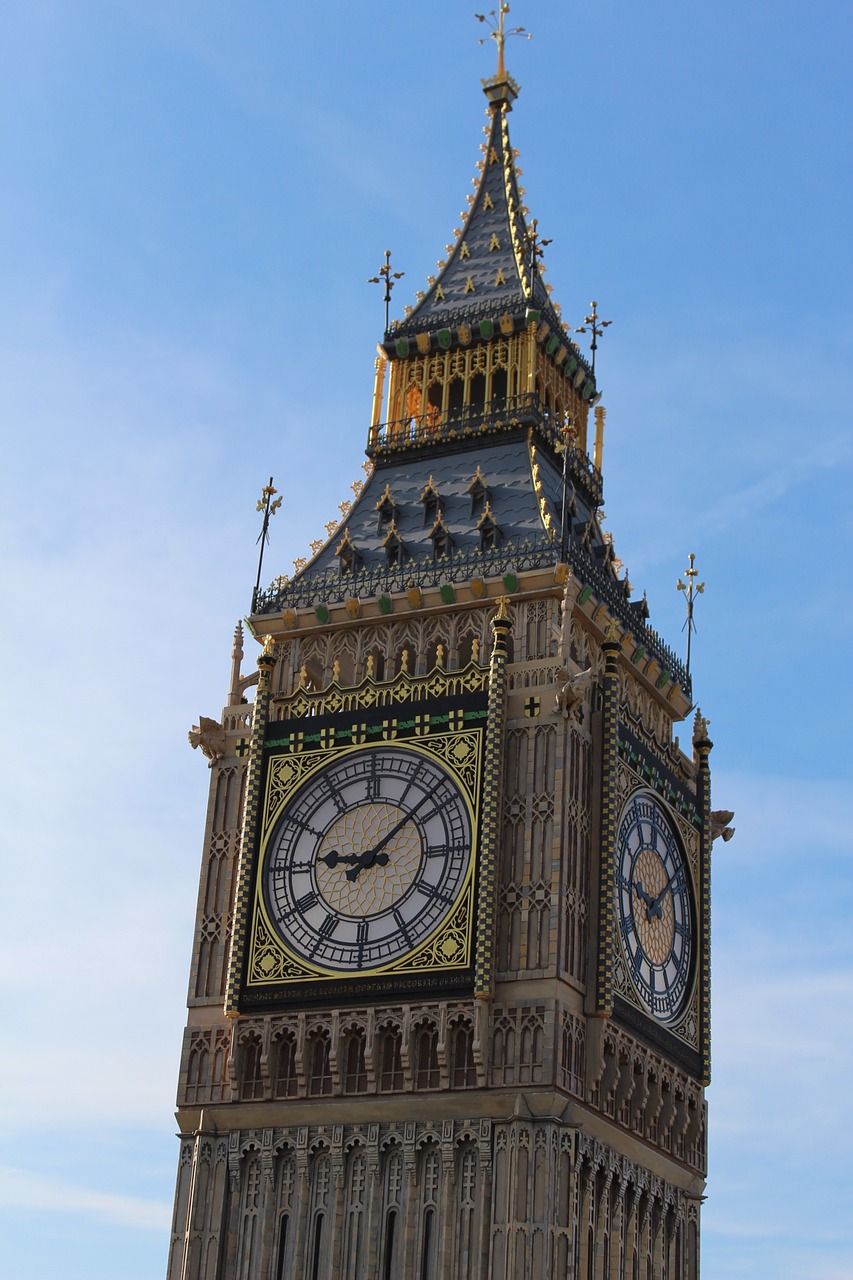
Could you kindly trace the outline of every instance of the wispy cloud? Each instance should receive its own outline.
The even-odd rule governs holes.
[[[18,1168],[0,1165],[0,1206],[44,1214],[55,1213],[86,1214],[110,1222],[134,1228],[163,1232],[169,1229],[171,1209],[165,1202],[115,1194],[106,1191],[87,1189],[77,1185],[40,1176]]]
[[[780,858],[792,853],[803,859],[811,849],[833,854],[853,855],[853,842],[842,762],[838,761],[837,776],[831,775],[832,763],[828,761],[825,776],[813,778],[792,777],[721,770],[713,774],[713,806],[735,810],[736,836],[730,844],[715,844],[718,861],[733,859],[739,865],[759,863],[770,856],[777,864]]]
[[[709,506],[699,507],[694,523],[696,536],[718,535],[745,522],[757,519],[763,511],[782,500],[792,489],[803,485],[806,481],[824,471],[848,467],[853,461],[853,444],[848,437],[840,435],[821,442],[820,448],[796,454],[770,470],[767,474],[729,493],[720,501]]]

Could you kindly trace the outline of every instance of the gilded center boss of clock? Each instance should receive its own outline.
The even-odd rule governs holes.
[[[469,804],[454,779],[435,758],[413,748],[377,746],[347,752],[315,772],[287,802],[270,840],[263,873],[264,899],[270,920],[290,952],[320,969],[334,973],[379,969],[412,951],[441,925],[456,904],[470,874],[472,863],[472,820]]]

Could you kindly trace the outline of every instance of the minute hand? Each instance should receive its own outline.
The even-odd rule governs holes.
[[[678,867],[669,878],[666,884],[654,900],[649,904],[647,918],[650,920],[654,914],[660,920],[662,915],[661,910],[661,903],[663,898],[670,888],[676,878],[682,874],[683,868]]]
[[[386,834],[373,849],[366,851],[359,856],[356,865],[346,872],[347,879],[356,880],[360,869],[368,869],[373,866],[378,856],[385,847],[393,838],[414,816],[431,797],[431,793],[427,792]]]

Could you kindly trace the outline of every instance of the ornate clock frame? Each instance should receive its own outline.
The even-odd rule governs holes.
[[[438,668],[427,676],[412,676],[404,669],[395,681],[377,683],[369,673],[356,687],[342,688],[336,680],[321,692],[303,686],[287,698],[272,699],[269,686],[275,647],[271,642],[261,660],[251,743],[226,1004],[227,1014],[251,1013],[303,1003],[343,1003],[413,992],[428,994],[480,993],[491,983],[495,908],[495,855],[506,685],[506,639],[510,624],[502,602],[492,623],[493,647],[489,669],[474,662],[458,672]],[[336,760],[365,747],[393,744],[422,754],[453,781],[469,810],[472,848],[463,881],[450,910],[404,955],[362,971],[341,972],[304,960],[272,918],[264,892],[264,870],[283,810],[309,779]]]

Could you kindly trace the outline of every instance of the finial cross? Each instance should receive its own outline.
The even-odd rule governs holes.
[[[538,219],[533,218],[525,233],[525,243],[530,255],[531,290],[538,260],[544,258],[544,248],[551,244],[552,240],[539,237],[538,232]]]
[[[385,265],[380,268],[376,276],[369,278],[368,283],[380,283],[384,281],[385,287],[384,295],[385,311],[385,332],[387,333],[389,326],[389,310],[392,291],[396,282],[404,276],[405,272],[391,272],[391,251],[385,250]]]
[[[689,566],[684,572],[688,582],[684,583],[680,577],[677,581],[677,590],[684,592],[687,606],[687,616],[682,630],[687,629],[687,641],[686,672],[689,677],[691,650],[691,635],[696,629],[693,616],[695,597],[704,592],[705,583],[695,583],[698,573],[694,566],[695,556],[692,552],[689,556]]]
[[[597,312],[597,303],[594,299],[591,304],[591,313],[585,317],[584,324],[574,330],[577,334],[591,332],[592,373],[595,373],[595,355],[598,344],[598,340],[603,334],[604,329],[613,323],[609,320],[601,320]]]
[[[263,512],[263,519],[261,531],[258,536],[256,543],[260,545],[258,571],[255,589],[256,597],[260,586],[264,548],[269,542],[269,523],[271,518],[282,505],[282,497],[275,497],[277,491],[273,486],[273,477],[271,476],[269,482],[262,490],[261,495],[256,504],[256,512]]]
[[[504,52],[506,35],[518,35],[531,39],[532,35],[521,26],[505,29],[505,19],[510,10],[509,0],[500,0],[498,12],[490,10],[488,14],[474,14],[477,20],[488,25],[492,28],[488,36],[480,39],[479,43],[483,45],[488,38],[496,41],[498,49],[498,59],[497,78],[502,80],[506,75]]]

